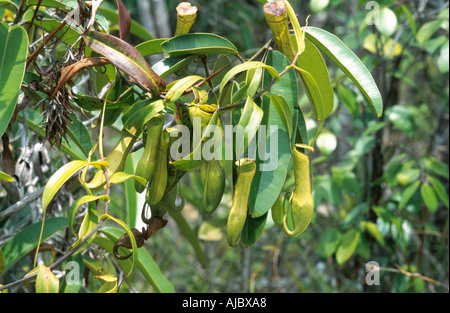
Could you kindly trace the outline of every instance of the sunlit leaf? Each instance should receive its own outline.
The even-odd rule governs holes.
[[[344,234],[341,241],[336,253],[336,258],[337,262],[341,265],[345,263],[354,253],[355,252],[359,242],[360,236],[361,235],[359,231],[355,229],[351,229]]]
[[[77,211],[80,206],[87,203],[92,202],[99,200],[108,201],[110,200],[109,196],[105,195],[96,196],[92,195],[86,195],[76,200],[71,207],[71,208],[68,215],[69,217],[69,227],[72,231],[73,234],[76,235],[75,231],[73,227],[73,222]]]
[[[252,61],[250,62],[246,62],[238,65],[233,68],[229,71],[227,73],[224,77],[221,82],[220,89],[220,93],[222,93],[224,88],[230,80],[232,78],[236,75],[243,72],[253,69],[261,67],[266,69],[271,76],[275,78],[279,81],[280,79],[278,72],[272,67],[265,64],[261,62],[256,61]]]
[[[0,171],[0,179],[3,180],[10,182],[14,182],[14,179],[10,176],[2,171]]]
[[[188,88],[192,87],[195,83],[206,80],[203,77],[195,75],[191,75],[193,76],[188,76],[181,79],[167,86],[168,90],[165,98],[165,102],[174,102],[178,100]]]
[[[49,268],[41,264],[38,267],[36,281],[36,293],[58,293],[59,291],[59,280],[52,272]]]
[[[102,284],[102,285],[99,290],[99,293],[117,293],[118,291],[118,286],[117,277],[112,274],[105,274],[103,275],[95,276],[94,278],[98,279]]]
[[[380,244],[384,245],[385,243],[384,239],[379,230],[376,224],[370,222],[364,221],[360,223]]]
[[[66,181],[73,175],[80,170],[86,166],[93,166],[99,168],[102,166],[108,166],[108,163],[100,161],[98,162],[89,162],[78,160],[67,163],[64,165],[53,174],[48,181],[45,187],[42,197],[42,204],[44,212],[48,205],[55,195]]]

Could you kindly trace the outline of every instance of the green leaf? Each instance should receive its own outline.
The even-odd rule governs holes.
[[[293,135],[293,113],[291,109],[291,108],[287,102],[283,97],[279,95],[275,95],[267,94],[275,108],[280,118],[289,137],[290,141]]]
[[[58,293],[59,291],[59,280],[52,272],[49,268],[41,264],[38,267],[37,271],[36,284],[36,293]]]
[[[168,40],[163,38],[161,39],[155,39],[144,42],[136,46],[135,48],[145,57],[156,54],[162,54],[163,50],[161,44],[166,41]]]
[[[0,8],[3,7],[5,7],[12,11],[16,12],[16,14],[18,9],[17,7],[14,3],[8,0],[1,0],[0,3]]]
[[[180,35],[168,40],[161,44],[164,54],[166,58],[173,57],[179,57],[191,55],[214,54],[227,54],[238,55],[239,53],[236,47],[228,40],[218,35],[205,33],[192,33],[190,34]]]
[[[255,138],[260,125],[263,118],[264,112],[256,104],[250,96],[248,96],[246,103],[242,111],[240,119],[238,125],[242,126],[244,132],[244,136],[238,138],[242,138],[242,142],[236,142],[236,149],[243,147],[242,154],[246,150],[251,141]]]
[[[74,235],[76,235],[73,225],[75,216],[78,209],[81,205],[99,200],[108,201],[110,201],[110,197],[106,195],[97,196],[91,195],[86,195],[76,200],[71,207],[71,208],[68,215],[69,220],[69,227]]]
[[[421,183],[421,181],[416,181],[405,189],[402,194],[401,200],[399,204],[399,209],[403,209],[407,204],[419,187]]]
[[[333,110],[334,104],[334,94],[326,64],[320,52],[314,44],[310,40],[306,39],[305,42],[305,51],[300,55],[296,64],[297,66],[311,75],[318,87],[322,101],[323,111],[323,119],[327,118]],[[301,73],[301,75],[306,88],[310,85]]]
[[[4,180],[10,182],[14,182],[14,179],[10,176],[2,171],[0,171],[0,180]]]
[[[422,157],[420,161],[425,169],[448,180],[449,178],[449,169],[448,165],[444,163],[433,157]]]
[[[421,47],[424,47],[429,39],[440,29],[442,24],[442,20],[438,19],[425,23],[422,27],[421,27],[417,33],[416,38]]]
[[[67,163],[59,169],[51,176],[46,185],[42,197],[42,203],[44,214],[47,207],[50,202],[58,191],[67,180],[74,174],[78,171],[86,166],[93,166],[99,168],[102,166],[108,166],[108,162],[89,162],[78,160]]]
[[[266,125],[266,146],[265,150],[259,146],[257,165],[260,170],[256,172],[252,185],[250,202],[250,213],[253,218],[260,217],[267,213],[277,200],[286,179],[288,169],[291,159],[291,143],[289,134],[285,127],[282,119],[271,101],[267,101],[268,97],[264,97],[261,108],[265,112],[264,119],[261,125]],[[294,71],[283,76],[280,81],[273,86],[270,90],[271,94],[283,95],[291,111],[294,112],[294,105],[297,101],[297,89]],[[273,64],[274,71],[280,71],[284,70],[289,62],[285,56],[277,51],[269,54],[268,60],[268,64]],[[277,143],[277,152],[271,150],[271,143]],[[276,167],[268,168],[274,163],[273,156],[277,154]],[[275,126],[278,130],[272,132],[270,126]],[[270,78],[266,76],[266,81]],[[263,149],[262,155],[259,155]]]
[[[376,224],[370,222],[362,221],[361,223],[362,227],[368,231],[380,244],[384,245],[385,243],[384,239],[379,230]]]
[[[28,37],[26,32],[21,26],[15,25],[11,27],[6,23],[0,23],[0,41],[2,44],[0,48],[0,133],[0,137],[3,135],[10,122],[16,106],[23,78],[24,78],[27,54],[28,50]]]
[[[122,117],[122,122],[125,127],[132,125],[135,123],[139,123],[140,125],[144,125],[148,121],[158,114],[160,112],[164,110],[164,104],[163,100],[159,100],[155,101],[151,99],[146,99],[141,101],[137,102],[127,110],[125,112]]]
[[[193,76],[188,76],[174,82],[168,86],[167,87],[168,90],[166,96],[164,100],[166,103],[169,102],[174,102],[178,100],[183,94],[186,90],[193,86],[196,83],[200,81],[206,81],[203,77],[195,75],[191,75]]]
[[[436,62],[439,70],[441,74],[444,74],[449,72],[449,43],[447,40],[447,42],[440,50],[440,52]]]
[[[71,114],[70,117],[72,123],[68,125],[67,132],[68,136],[72,141],[84,154],[87,159],[89,154],[93,147],[92,141],[89,133],[86,127],[78,118],[77,114]]]
[[[82,286],[82,278],[81,273],[84,273],[85,266],[83,256],[80,254],[78,254],[67,259],[67,260],[62,267],[65,271],[64,275],[64,279],[61,280],[60,293],[79,293]]]
[[[341,240],[342,236],[336,228],[330,228],[321,234],[317,250],[323,258],[327,258],[336,252],[337,249]]]
[[[403,11],[410,24],[411,29],[414,36],[418,35],[417,34],[417,28],[415,20],[411,12],[407,6],[405,5],[400,5],[400,7]]]
[[[133,273],[135,268],[135,263],[138,258],[138,249],[137,245],[136,240],[133,233],[126,223],[119,219],[112,216],[108,214],[103,214],[99,219],[99,220],[108,219],[112,220],[121,226],[126,232],[131,241],[132,247],[131,265],[128,271],[127,270],[126,278],[130,278]]]
[[[430,212],[431,213],[435,213],[437,209],[439,204],[438,201],[436,194],[431,186],[427,184],[422,184],[421,187],[421,195],[424,202]]]
[[[124,173],[125,172],[115,172],[110,178],[111,185],[112,184],[120,184],[130,179],[134,179],[135,180],[144,186],[147,184],[147,181],[142,177],[136,175]]]
[[[266,69],[272,77],[276,78],[279,82],[280,78],[280,77],[278,73],[274,68],[263,63],[258,61],[253,61],[249,62],[246,62],[238,65],[233,68],[228,72],[227,73],[222,80],[220,86],[220,93],[222,93],[229,80],[238,74],[242,72],[248,71],[252,69],[260,68],[261,67]]]
[[[352,256],[356,250],[360,237],[360,233],[359,231],[355,229],[351,229],[344,234],[341,242],[336,253],[336,258],[337,262],[341,265],[345,263]]]
[[[137,261],[137,267],[144,275],[157,292],[164,293],[173,293],[174,289],[172,285],[164,275],[161,271],[159,267],[150,254],[144,249],[140,249]],[[101,246],[107,250],[112,255],[114,242],[115,242],[121,237],[123,233],[120,229],[110,227],[106,227],[102,228],[102,232],[109,237],[113,241],[102,239],[103,240],[96,239],[96,243],[99,243],[101,240]],[[119,264],[123,265],[127,263],[129,268],[130,264],[130,260],[129,259],[125,260],[118,260]],[[128,268],[122,268],[126,271],[128,271]]]
[[[36,17],[33,21],[33,25],[40,29],[43,28],[46,32],[50,33],[54,31],[61,26],[61,22],[56,20],[45,11],[44,12],[41,7],[38,12],[39,15],[43,17],[38,20]],[[83,30],[81,27],[71,27],[68,25],[64,25],[61,29],[56,32],[55,37],[69,45],[75,44]],[[34,10],[27,10],[23,16],[22,21],[30,22],[34,14]]]
[[[266,223],[268,213],[265,214],[260,217],[254,218],[250,217],[252,216],[247,216],[242,232],[241,239],[244,245],[246,246],[250,246],[254,244],[262,234],[264,230]]]
[[[295,40],[296,44],[296,47],[299,53],[303,53],[305,49],[305,35],[298,21],[298,20],[297,16],[290,3],[286,0],[284,0],[286,7],[287,13],[293,29],[294,31]],[[297,51],[295,51],[295,54],[297,54]]]
[[[24,257],[35,248],[37,247],[39,237],[39,233],[42,224],[40,221],[25,228],[8,240],[8,241],[2,248],[5,259],[4,271],[6,272],[16,263]],[[59,231],[67,227],[68,223],[68,219],[64,217],[58,217],[56,218],[50,218],[46,221],[42,236],[42,240],[46,240]]]
[[[164,59],[158,62],[152,66],[152,68],[156,74],[162,77],[163,78],[165,78],[181,69],[189,64],[194,60],[198,58],[198,56],[194,55],[190,56],[178,58],[172,58]]]
[[[324,30],[313,27],[308,27],[306,31],[306,36],[313,44],[342,70],[356,85],[366,99],[372,106],[379,118],[383,113],[383,101],[379,90],[371,74],[367,68],[357,56],[336,36]]]
[[[138,209],[138,201],[137,194],[135,188],[134,182],[130,180],[125,182],[125,193],[126,207],[127,217],[126,221],[130,228],[134,228],[135,227]],[[127,158],[125,169],[125,173],[135,173],[135,168],[133,155]]]
[[[428,176],[428,179],[433,187],[435,192],[447,208],[448,210],[449,206],[449,195],[444,186],[439,180],[431,176]]]

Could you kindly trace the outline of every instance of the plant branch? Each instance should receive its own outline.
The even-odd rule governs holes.
[[[23,199],[17,202],[16,203],[0,213],[0,221],[1,221],[18,212],[30,204],[37,200],[42,196],[45,187],[41,187],[41,188],[32,193]]]

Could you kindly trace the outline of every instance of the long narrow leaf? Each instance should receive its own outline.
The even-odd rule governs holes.
[[[373,77],[367,68],[357,56],[336,36],[324,30],[313,27],[308,27],[306,30],[306,37],[323,53],[341,69],[356,85],[363,95],[371,105],[379,118],[383,113],[383,102],[382,97]]]
[[[28,49],[28,37],[25,31],[21,26],[15,25],[11,27],[6,23],[0,23],[0,40],[1,44],[0,49],[0,137],[2,136],[6,129],[14,112],[16,105],[25,71],[26,58]]]
[[[325,62],[319,50],[314,46],[310,40],[306,39],[305,42],[305,50],[299,57],[296,64],[298,67],[310,74],[316,83],[322,99],[323,117],[325,119],[330,115],[333,110],[334,102],[334,94],[330,79],[329,73]],[[306,87],[310,86],[309,85],[306,78],[300,73],[301,76]]]
[[[126,73],[136,81],[149,90],[155,95],[160,94],[165,87],[165,81],[155,73],[153,71],[143,56],[132,46],[126,42],[118,38],[111,35],[95,31],[93,31],[88,33],[85,37],[86,42],[91,49],[101,54],[109,59],[111,63]]]
[[[42,204],[44,212],[50,202],[58,191],[67,180],[78,171],[86,166],[93,166],[99,168],[102,166],[108,166],[108,163],[103,161],[95,162],[89,162],[78,160],[67,163],[59,169],[51,176],[46,185],[43,193],[42,200]]]
[[[39,233],[41,226],[41,222],[38,222],[25,228],[8,240],[8,242],[1,248],[5,257],[4,273],[9,270],[9,269],[37,246],[39,238]],[[68,219],[64,217],[58,217],[56,218],[49,218],[46,223],[42,236],[42,240],[46,240],[59,231],[67,227],[68,223]]]
[[[177,36],[168,40],[161,45],[163,49],[166,58],[173,57],[179,57],[191,55],[210,54],[230,54],[237,55],[239,50],[228,40],[218,35],[205,33],[193,33]]]

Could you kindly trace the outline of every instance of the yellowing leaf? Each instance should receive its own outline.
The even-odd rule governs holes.
[[[63,166],[59,169],[51,176],[46,185],[43,193],[42,200],[42,204],[44,212],[50,202],[58,191],[67,180],[74,174],[78,171],[86,166],[93,166],[99,168],[102,166],[108,166],[108,163],[103,161],[95,162],[90,162],[77,160],[68,163]]]
[[[99,293],[115,293],[119,290],[118,289],[117,277],[111,274],[104,274],[106,275],[96,276],[94,277],[99,280],[104,284],[99,288]]]
[[[52,272],[49,268],[41,264],[38,267],[37,271],[36,284],[36,293],[58,293],[59,289],[59,280]]]
[[[110,183],[113,184],[119,184],[124,182],[130,179],[133,179],[137,181],[144,186],[146,185],[147,181],[142,177],[135,175],[128,174],[123,172],[116,172],[118,173],[114,173],[110,178]]]
[[[14,182],[14,179],[13,178],[2,171],[0,171],[0,179],[3,180],[10,182]]]
[[[111,199],[107,196],[105,195],[98,196],[88,195],[80,198],[75,201],[72,206],[69,212],[69,226],[72,231],[72,232],[75,236],[75,232],[73,228],[73,221],[78,208],[83,204],[99,200],[109,201]]]
[[[246,62],[238,65],[231,69],[224,77],[221,82],[220,89],[220,93],[222,93],[229,80],[239,73],[253,69],[260,68],[265,68],[270,74],[271,75],[279,81],[280,77],[278,73],[274,68],[263,63],[258,61],[253,61],[249,62]]]
[[[165,102],[173,102],[178,100],[188,88],[192,87],[194,84],[200,81],[204,81],[205,79],[203,77],[194,75],[192,76],[188,76],[173,83],[168,86],[168,89],[167,94],[165,98]]]
[[[298,52],[296,53],[302,54],[305,49],[305,36],[298,21],[296,14],[289,2],[290,1],[284,0],[289,18],[291,22],[294,32],[296,40]]]

